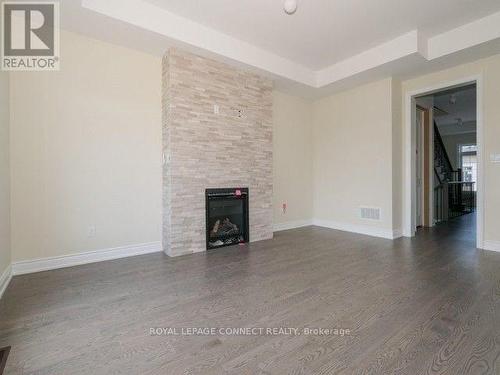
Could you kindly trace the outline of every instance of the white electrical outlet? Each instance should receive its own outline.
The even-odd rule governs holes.
[[[214,114],[219,114],[220,110],[219,105],[215,104],[214,103],[213,110]]]
[[[96,235],[96,227],[93,225],[92,225],[88,227],[88,230],[87,235],[90,239],[90,237],[95,237]]]

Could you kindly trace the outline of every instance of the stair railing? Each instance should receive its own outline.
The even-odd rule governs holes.
[[[436,222],[445,221],[452,217],[459,216],[474,211],[475,205],[475,196],[472,183],[463,182],[463,177],[461,168],[454,170],[451,163],[443,141],[436,123],[434,121],[434,133],[435,137],[434,146],[434,171],[437,178],[437,183],[434,189],[435,217]]]

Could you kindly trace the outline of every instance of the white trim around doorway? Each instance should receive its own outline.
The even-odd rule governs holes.
[[[412,151],[415,147],[414,125],[415,123],[413,107],[415,106],[415,97],[429,94],[446,89],[463,86],[476,83],[477,119],[476,117],[477,127],[478,166],[477,187],[477,236],[477,248],[484,249],[484,150],[483,127],[483,90],[484,90],[482,74],[473,76],[452,81],[442,82],[433,86],[409,92],[405,96],[405,120],[404,118],[405,135],[404,146],[405,144],[404,185],[405,189],[403,211],[403,235],[406,237],[413,237],[416,232],[416,210],[415,203],[416,199],[415,172],[415,155]]]

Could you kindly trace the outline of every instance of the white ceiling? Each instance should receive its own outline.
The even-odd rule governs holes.
[[[171,12],[276,54],[313,70],[319,70],[416,29],[428,38],[500,10],[500,0],[312,0],[300,0],[297,12],[293,15],[284,14],[282,0],[146,0],[170,12]]]
[[[299,0],[299,8],[294,15],[289,16],[284,13],[282,0],[65,0],[61,3],[61,24],[63,28],[109,42],[161,56],[173,45],[201,55],[213,58],[266,75],[274,80],[276,87],[306,97],[319,97],[369,81],[391,76],[406,78],[500,53],[500,0]]]

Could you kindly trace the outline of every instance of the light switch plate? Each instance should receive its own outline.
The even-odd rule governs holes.
[[[490,161],[493,163],[500,163],[500,154],[496,153],[498,154],[491,153],[493,154],[490,154]]]

